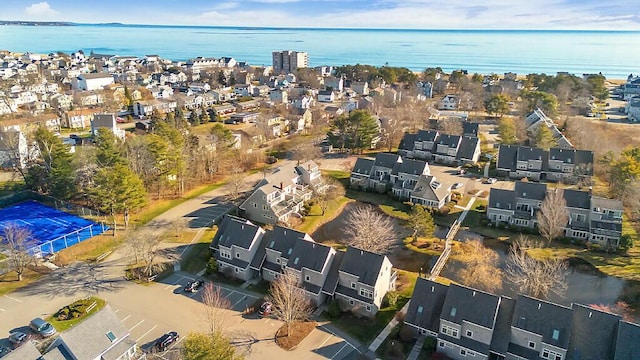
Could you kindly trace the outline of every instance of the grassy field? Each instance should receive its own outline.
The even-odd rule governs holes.
[[[58,332],[62,332],[85,320],[88,317],[102,309],[106,304],[105,300],[95,297],[90,297],[88,298],[79,300],[62,308],[55,314],[49,317],[45,320],[51,323]],[[56,317],[57,314],[62,312],[75,312],[79,316],[63,320]]]
[[[343,197],[334,199],[330,202],[323,216],[322,211],[317,204],[313,205],[308,215],[304,217],[304,221],[297,227],[297,230],[310,234],[324,224],[336,218],[342,211],[345,205],[354,200]]]
[[[189,249],[184,255],[181,261],[181,270],[191,273],[196,273],[204,269],[210,257],[210,252],[209,248],[211,241],[217,232],[217,228],[206,230],[197,242],[191,244]]]
[[[17,277],[16,273],[12,271],[4,274],[0,275],[0,296],[8,294],[33,282],[37,281],[41,277],[46,274],[50,272],[50,270],[46,268],[27,268],[23,273],[23,277],[22,281],[17,281]]]
[[[101,255],[114,250],[118,247],[123,244],[125,240],[124,236],[124,232],[119,232],[115,237],[109,233],[99,235],[62,250],[58,253],[55,262],[59,264],[65,265],[75,261],[90,261],[94,260]]]

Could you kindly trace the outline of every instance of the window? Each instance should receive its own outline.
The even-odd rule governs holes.
[[[443,324],[441,327],[441,333],[455,338],[459,338],[459,334],[458,329]]]
[[[373,293],[371,290],[363,288],[360,288],[360,296],[365,297],[371,299],[373,298]]]
[[[423,308],[422,306],[418,306],[417,311],[417,313],[421,313],[423,312]]]
[[[466,356],[467,353],[465,349],[460,349],[460,355],[462,356]]]
[[[356,283],[352,282],[351,283],[351,288],[355,289],[356,287]]]
[[[352,305],[354,305],[354,300],[349,300],[349,304]]]
[[[108,331],[106,334],[106,335],[110,341],[110,342],[114,342],[115,341],[117,337],[115,335],[112,331]]]
[[[309,275],[305,275],[305,280],[306,282],[310,282],[310,276]]]
[[[450,316],[455,317],[457,312],[457,308],[456,307],[452,307],[450,311]]]
[[[235,272],[238,273],[240,272],[238,268],[235,268]]]
[[[371,306],[370,305],[366,305],[366,310],[367,312],[371,312]]]
[[[445,345],[443,341],[440,341],[439,343],[439,347],[442,348],[444,348]]]
[[[280,264],[281,260],[280,262],[280,258],[277,258],[276,261],[277,264]]]
[[[556,340],[556,342],[559,338],[560,333],[558,329],[554,329],[552,335],[553,340]]]
[[[534,345],[536,345],[535,342],[531,341],[528,342],[528,347],[532,349],[535,349],[536,346]]]
[[[465,336],[471,338],[473,337],[473,331],[469,330],[466,330]]]
[[[263,209],[264,211],[268,210],[268,207],[265,205],[263,205]]]
[[[556,360],[563,360],[563,358],[562,354],[554,352],[555,351],[550,350],[545,348],[546,349],[543,349],[541,357],[545,359]]]
[[[240,253],[238,252],[235,253],[236,258],[240,258]]]
[[[253,203],[254,208],[257,208],[257,203]]]

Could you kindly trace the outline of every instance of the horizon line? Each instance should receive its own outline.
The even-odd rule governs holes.
[[[72,26],[89,26],[154,27],[183,28],[185,27],[194,28],[219,28],[238,29],[299,30],[333,30],[356,31],[362,30],[377,31],[452,31],[464,32],[466,31],[481,32],[490,32],[494,31],[511,32],[625,32],[629,33],[640,32],[640,29],[628,29],[624,30],[618,29],[523,29],[493,28],[489,29],[471,28],[381,28],[377,27],[373,28],[359,27],[314,27],[292,26],[263,26],[229,25],[200,25],[178,24],[144,24],[113,22],[87,23],[67,21],[43,21],[21,20],[6,20],[0,19],[0,22],[18,22],[40,24],[68,24]],[[30,25],[10,24],[0,25],[1,26],[28,26]],[[54,25],[41,25],[44,26],[56,26]]]

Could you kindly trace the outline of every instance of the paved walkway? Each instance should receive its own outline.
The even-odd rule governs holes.
[[[418,356],[419,356],[423,346],[425,338],[425,336],[419,336],[411,351],[411,352],[407,358],[407,360],[417,360]]]
[[[388,336],[393,328],[397,326],[399,323],[395,315],[387,325],[373,341],[369,346],[368,349],[367,355],[371,356],[372,354],[375,359],[375,353],[380,346]],[[410,303],[409,300],[398,312],[405,313],[407,312]]]

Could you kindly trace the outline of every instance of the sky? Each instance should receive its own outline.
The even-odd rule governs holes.
[[[640,5],[637,0],[479,0],[152,0],[48,0],[44,1],[22,0],[2,0],[0,20],[65,21],[84,23],[101,23],[116,22],[134,24],[279,27],[359,28],[440,29],[503,29],[588,30],[640,30]]]

